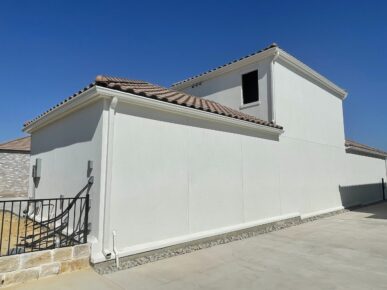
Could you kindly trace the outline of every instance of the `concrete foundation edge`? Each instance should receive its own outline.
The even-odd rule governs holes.
[[[116,271],[130,268],[156,261],[175,256],[190,253],[198,250],[232,242],[279,230],[304,223],[311,222],[323,218],[343,213],[349,210],[345,209],[339,209],[333,211],[303,218],[299,216],[281,220],[227,233],[213,236],[188,242],[166,247],[133,255],[120,257],[120,267],[116,268],[116,263],[114,259],[98,263],[92,264],[95,271],[100,274],[108,274]]]

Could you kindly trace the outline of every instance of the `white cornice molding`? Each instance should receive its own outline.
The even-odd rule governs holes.
[[[59,119],[64,117],[73,112],[100,98],[106,98],[117,97],[119,101],[133,104],[186,116],[218,122],[236,127],[258,131],[277,136],[283,133],[284,131],[280,129],[224,116],[209,112],[199,110],[174,104],[144,97],[129,93],[98,86],[93,86],[93,87],[82,93],[73,99],[61,105],[35,121],[24,127],[23,132],[31,133]]]
[[[211,79],[226,73],[236,70],[252,63],[260,61],[269,58],[273,57],[277,52],[277,48],[274,47],[261,52],[242,59],[220,67],[204,73],[195,77],[189,78],[181,82],[176,83],[172,85],[172,88],[176,90],[182,90],[193,85],[194,84]]]
[[[66,102],[46,113],[43,116],[32,122],[23,128],[23,131],[30,134],[43,126],[45,126],[50,123],[60,118],[62,118],[72,112],[79,109],[87,104],[96,100],[97,92],[96,87],[94,86],[81,93],[72,99]]]
[[[176,90],[183,90],[193,85],[219,76],[228,72],[236,70],[244,66],[269,58],[277,58],[283,61],[298,72],[308,77],[312,80],[337,96],[343,100],[347,97],[347,92],[320,74],[283,50],[277,47],[274,47],[267,50],[226,65],[203,74],[173,85],[172,88]]]
[[[386,159],[387,161],[387,154],[369,149],[356,147],[357,146],[348,146],[346,147],[346,151],[347,153],[358,154],[367,154],[377,158]]]
[[[323,76],[288,53],[281,49],[277,49],[279,50],[279,59],[282,60],[300,73],[310,78],[342,99],[344,100],[347,96],[347,92]]]
[[[172,85],[172,88],[176,90],[182,90],[195,84],[221,75],[231,71],[236,70],[240,68],[255,62],[274,56],[277,50],[278,49],[274,47],[264,51],[231,63],[212,70],[204,73],[195,77],[189,78],[181,82],[176,83]]]
[[[123,102],[155,109],[190,117],[212,121],[252,130],[254,130],[278,136],[284,132],[282,129],[271,127],[237,119],[205,111],[199,110],[162,101],[148,98],[129,93],[119,91],[103,87],[97,87],[98,94],[103,95],[107,97],[117,97],[119,101]]]

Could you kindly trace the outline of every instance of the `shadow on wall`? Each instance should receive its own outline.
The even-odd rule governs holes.
[[[232,133],[234,134],[260,138],[275,141],[279,141],[279,136],[277,136],[263,132],[258,132],[255,130],[247,129],[234,126],[227,125],[220,122],[210,122],[206,120],[203,120],[175,114],[166,114],[162,111],[152,109],[133,105],[128,105],[122,104],[118,106],[117,112],[121,114],[127,115],[154,120],[156,121],[165,122],[173,124],[178,124],[186,126],[218,131]]]
[[[78,143],[88,142],[93,139],[100,121],[103,108],[103,102],[98,102],[88,107],[80,109],[80,110],[68,117],[63,118],[62,122],[59,122],[51,124],[34,133],[32,137],[32,154],[38,154],[48,152],[60,148],[69,146]]]
[[[379,183],[375,183],[355,185],[345,186],[339,186],[339,190],[341,198],[342,204],[345,208],[354,207],[364,205],[384,200],[383,191],[383,187],[381,182]]]

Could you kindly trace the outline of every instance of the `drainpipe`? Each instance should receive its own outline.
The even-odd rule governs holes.
[[[109,108],[108,117],[107,139],[106,148],[106,158],[105,183],[105,187],[103,215],[103,221],[102,244],[102,252],[106,259],[111,259],[111,250],[109,249],[110,215],[111,193],[112,166],[113,149],[114,133],[114,121],[116,112],[116,108],[118,100],[117,97],[111,99]]]
[[[114,231],[112,232],[113,236],[113,250],[115,257],[117,270],[118,269],[120,268],[119,259],[119,255],[118,251],[116,247],[116,243],[117,235],[116,231]]]
[[[274,73],[274,65],[279,56],[279,52],[277,49],[272,60],[270,64],[270,72],[271,78],[270,76],[271,82],[270,84],[271,88],[271,121],[274,123],[276,123],[276,119],[275,100],[275,92]]]

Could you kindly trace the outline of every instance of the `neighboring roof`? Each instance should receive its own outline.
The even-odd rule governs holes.
[[[0,151],[9,151],[26,152],[26,153],[30,152],[30,148],[31,140],[30,136],[26,136],[28,137],[24,137],[13,140],[0,144]]]
[[[53,107],[33,120],[29,121],[24,124],[25,127],[36,121],[64,104],[70,100],[76,97],[88,89],[94,86],[98,86],[129,93],[148,98],[166,102],[182,106],[188,107],[195,110],[199,110],[249,122],[274,128],[281,130],[282,127],[271,122],[264,121],[255,117],[230,108],[213,101],[190,95],[186,93],[169,89],[143,81],[137,80],[132,80],[124,78],[105,76],[97,76],[94,83],[91,84],[82,90],[63,101],[59,104]]]
[[[377,156],[386,158],[387,156],[387,152],[368,146],[351,140],[346,140],[345,142],[345,146],[347,150],[368,154],[375,155]]]
[[[179,90],[183,90],[188,87],[230,71],[237,69],[258,61],[271,57],[274,59],[279,59],[283,61],[295,70],[308,77],[316,83],[333,93],[341,99],[345,99],[347,95],[346,91],[329,80],[282,49],[275,43],[273,43],[265,48],[220,66],[184,80],[172,84],[172,87]]]

